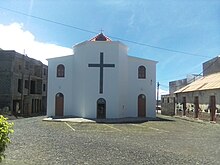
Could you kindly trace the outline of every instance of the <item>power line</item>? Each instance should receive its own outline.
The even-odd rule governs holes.
[[[6,10],[14,13],[26,16],[31,17],[35,19],[38,19],[43,21],[52,23],[63,26],[70,28],[71,28],[82,31],[94,34],[96,34],[98,33],[90,30],[89,30],[77,27],[78,26],[74,26],[59,22],[48,19],[47,19],[40,17],[28,14],[15,10],[9,9],[10,8],[1,7],[0,5],[0,9]],[[207,58],[211,58],[208,56],[206,56],[192,53],[183,51],[175,50],[152,45],[139,42],[125,39],[113,36],[108,36],[111,38],[112,38],[127,42],[142,46],[151,47],[151,48],[158,49],[175,53],[178,53],[188,55],[200,57]]]
[[[90,33],[97,34],[97,32],[92,31],[81,28],[74,26],[70,25],[55,21],[51,20],[36,16],[24,13],[19,11],[6,8],[0,6],[0,8],[11,12],[26,16],[41,20],[47,22],[53,23],[59,25],[71,28],[82,31]]]
[[[171,52],[184,54],[194,56],[207,58],[211,58],[208,56],[207,56],[196,54],[183,51],[175,50],[167,48],[159,47],[160,46],[155,46],[148,44],[138,42],[129,40],[116,37],[112,36],[108,36],[111,38],[114,38],[119,40],[128,42],[139,45],[144,46],[151,47],[151,48],[163,50]]]
[[[183,88],[195,81],[196,81],[196,78],[200,76],[202,77],[202,73],[203,75],[206,70],[207,70],[218,61],[219,57],[218,59],[218,56],[210,60],[214,60],[212,61],[211,61],[209,65],[204,69],[203,70],[203,71],[198,74],[195,75],[194,73],[194,77],[190,79],[186,82],[188,84],[185,85],[181,84],[173,86],[173,87],[178,88],[180,87]],[[160,84],[159,85],[163,87],[164,87],[168,88],[166,87],[170,88],[171,87],[166,85]],[[182,80],[184,80],[183,78]],[[177,79],[176,81],[178,81]]]
[[[206,66],[208,67],[204,69],[198,74],[188,74],[190,75],[194,75],[194,77],[193,78],[188,81],[190,81],[194,80],[196,77],[201,76],[203,76],[201,75],[205,73],[204,72],[208,69],[215,63],[218,61],[218,56],[212,59],[216,59],[209,64],[211,65]],[[171,78],[170,79],[168,78],[167,79],[159,80],[162,81],[170,80]],[[183,74],[182,75],[178,75],[175,77],[185,76]],[[212,60],[211,58],[210,60]],[[174,79],[173,77],[172,79]]]
[[[215,60],[213,59],[215,61],[211,61],[211,62],[203,71],[198,74],[194,75],[195,76],[187,81],[191,83],[187,84],[188,85],[197,80],[195,79],[200,76],[202,76],[202,73],[203,75],[206,70],[207,70],[218,61],[219,57],[218,59],[218,56],[214,58],[217,58]],[[183,86],[184,87],[187,85],[184,86],[181,84],[174,86],[177,88]]]
[[[160,86],[166,88],[170,88],[168,87],[170,86],[166,85],[160,83]]]
[[[215,60],[211,62],[210,66],[209,64],[207,68],[203,69],[203,71],[199,74],[198,75],[204,74],[205,71],[210,68],[213,64],[217,62],[219,58],[218,59],[218,55]]]

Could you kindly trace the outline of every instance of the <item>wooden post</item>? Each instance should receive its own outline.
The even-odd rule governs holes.
[[[216,112],[216,103],[215,96],[210,96],[210,106],[209,104],[210,110],[210,120],[212,121],[216,121],[215,110]]]
[[[186,116],[186,97],[183,97],[183,102],[182,100],[183,108],[183,116]]]
[[[157,103],[156,108],[158,114],[159,99],[159,87],[160,85],[158,81],[157,84]]]
[[[199,100],[198,96],[195,96],[194,98],[194,102],[195,114],[195,118],[198,118],[199,110]]]

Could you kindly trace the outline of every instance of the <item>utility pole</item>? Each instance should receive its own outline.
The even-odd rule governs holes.
[[[158,114],[159,99],[159,87],[160,85],[158,81],[157,84],[157,104],[156,109]]]

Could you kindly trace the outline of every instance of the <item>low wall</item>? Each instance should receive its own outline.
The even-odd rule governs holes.
[[[199,112],[198,117],[198,119],[206,121],[210,121],[211,117],[210,113],[208,112]],[[194,111],[186,110],[186,115],[185,115],[186,117],[195,118],[195,115]],[[216,113],[215,117],[216,119],[215,121],[218,123],[220,123],[220,113]],[[176,113],[177,116],[183,116],[183,111],[177,110]]]

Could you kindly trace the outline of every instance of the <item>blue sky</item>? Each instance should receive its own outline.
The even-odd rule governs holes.
[[[129,47],[129,55],[158,61],[157,68],[157,80],[161,85],[161,90],[168,90],[168,82],[179,79],[185,78],[187,74],[197,74],[202,72],[202,63],[220,54],[220,0],[121,0],[64,0],[66,1],[56,0],[8,0],[6,1],[0,0],[0,24],[4,29],[9,28],[11,24],[16,24],[13,36],[8,37],[4,31],[5,36],[1,37],[4,41],[6,36],[8,43],[16,38],[28,38],[28,41],[19,41],[15,42],[15,46],[12,44],[6,46],[5,41],[0,42],[0,48],[5,49],[13,49],[21,43],[30,43],[30,40],[34,40],[33,44],[38,43],[37,50],[41,49],[46,52],[47,46],[54,50],[58,55],[54,53],[54,56],[63,55],[61,52],[66,53],[73,45],[90,39],[103,29],[105,35],[109,36],[112,40],[120,40],[118,38],[125,39],[121,41]],[[20,12],[69,25],[90,31],[92,32],[83,31],[40,20],[9,11],[1,8],[6,8]],[[53,51],[48,51],[48,56],[41,53],[31,55],[31,50],[28,55],[41,60],[48,57],[53,57]],[[146,46],[150,45],[173,50],[186,52],[199,55],[196,56],[158,49]],[[20,50],[25,49],[26,53],[31,47],[26,47],[22,44]],[[145,46],[124,41],[125,40],[146,44]],[[58,50],[57,47],[62,48]]]

